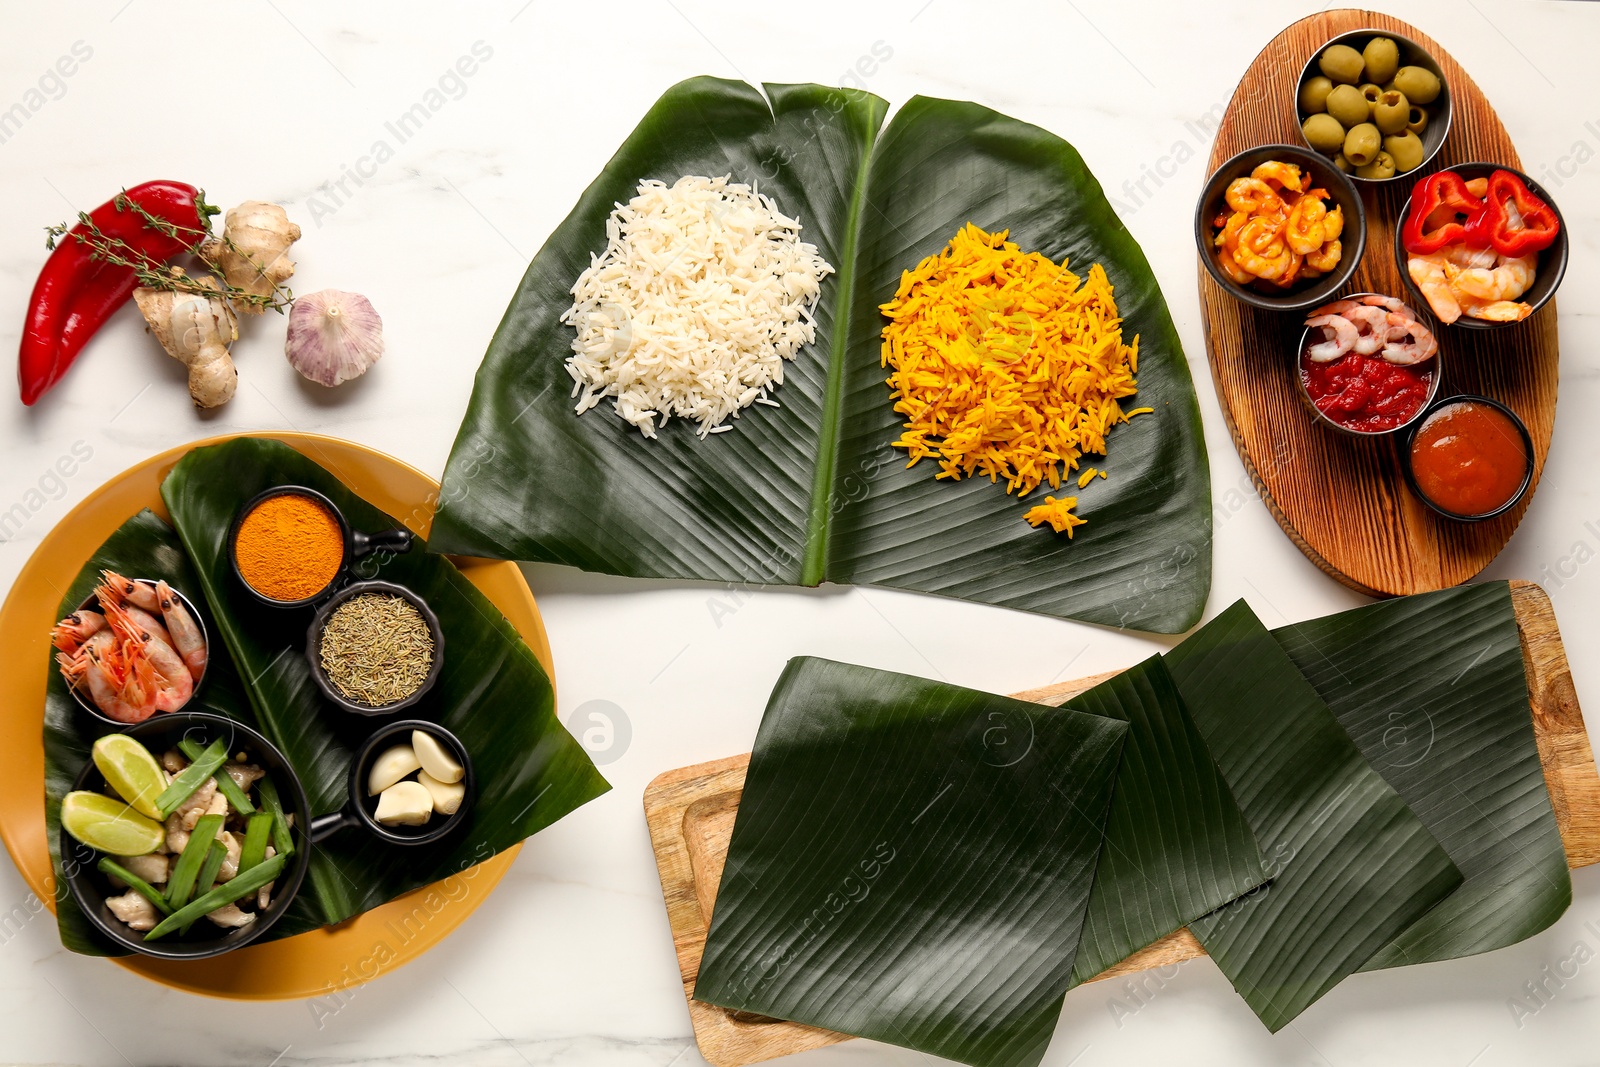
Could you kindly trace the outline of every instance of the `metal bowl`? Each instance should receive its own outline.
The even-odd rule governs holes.
[[[75,686],[70,686],[69,691],[77,704],[94,719],[116,730],[122,730],[130,724],[112,718],[100,710],[88,695]],[[199,629],[209,657],[211,649],[205,618],[191,599],[180,590],[172,587],[172,592],[177,596],[187,610]],[[194,684],[189,703],[195,701],[211,672],[208,668]],[[100,610],[96,595],[92,593],[78,605],[77,610]],[[135,578],[131,581],[154,588],[157,583],[157,579]]]
[[[1441,92],[1434,102],[1425,106],[1429,114],[1428,124],[1419,138],[1422,142],[1424,154],[1421,163],[1411,170],[1383,179],[1359,177],[1352,172],[1349,176],[1353,181],[1377,186],[1417,176],[1424,172],[1442,147],[1452,123],[1453,109],[1449,82],[1435,58],[1418,44],[1399,34],[1388,30],[1368,28],[1350,31],[1333,37],[1317,48],[1305,65],[1295,85],[1291,105],[1296,116],[1303,121],[1305,117],[1298,104],[1301,90],[1309,79],[1320,74],[1318,59],[1328,47],[1338,44],[1350,45],[1358,51],[1373,37],[1386,37],[1395,41],[1400,53],[1400,65],[1422,67],[1440,79]]]
[[[1319,409],[1311,398],[1301,371],[1305,351],[1312,341],[1312,326],[1303,330],[1293,354],[1293,372],[1298,394],[1319,424],[1349,436],[1363,438],[1377,438],[1399,433],[1416,424],[1429,410],[1440,390],[1443,378],[1442,349],[1433,356],[1434,365],[1428,396],[1409,420],[1389,430],[1364,431],[1341,424]],[[1359,299],[1365,296],[1378,296],[1387,294],[1353,293],[1344,295],[1344,299]],[[1419,313],[1419,321],[1431,327],[1431,323]]]

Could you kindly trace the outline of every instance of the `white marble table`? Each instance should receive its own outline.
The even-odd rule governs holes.
[[[693,74],[864,85],[897,105],[916,93],[975,99],[1068,137],[1118,199],[1164,286],[1196,376],[1211,452],[1216,511],[1214,612],[1243,595],[1272,626],[1360,603],[1301,557],[1255,498],[1228,439],[1205,366],[1189,222],[1209,143],[1193,121],[1225,103],[1242,69],[1281,26],[1315,9],[1311,2],[1115,4],[942,0],[733,5],[677,0],[604,5],[511,0],[478,6],[249,0],[236,4],[110,1],[13,5],[0,45],[0,110],[23,105],[0,135],[0,351],[14,352],[27,295],[43,256],[41,226],[153,176],[194,180],[225,206],[251,197],[280,201],[304,227],[297,290],[335,286],[367,293],[385,317],[389,354],[368,378],[329,397],[298,381],[281,357],[281,325],[267,322],[236,346],[242,386],[230,406],[206,418],[191,410],[178,367],[142,335],[136,313],[120,313],[64,384],[34,410],[0,399],[0,513],[23,501],[29,516],[0,543],[0,585],[8,585],[42,535],[95,486],[137,460],[193,438],[233,430],[292,429],[349,437],[440,473],[485,346],[527,261],[651,102],[671,83]],[[632,741],[603,768],[616,789],[531,841],[494,897],[446,942],[413,965],[362,987],[335,1016],[301,1003],[247,1004],[189,998],[60,947],[49,915],[28,919],[28,890],[9,862],[0,866],[0,1062],[294,1064],[463,1062],[657,1065],[697,1063],[639,800],[658,771],[749,749],[767,693],[789,655],[826,655],[1003,692],[1132,664],[1168,642],[986,607],[869,589],[765,590],[730,601],[711,586],[625,581],[539,565],[528,570],[554,645],[562,717],[595,700],[623,709]],[[1047,1063],[1408,1064],[1439,1067],[1594,1063],[1600,943],[1600,872],[1581,871],[1568,916],[1534,940],[1479,958],[1350,979],[1279,1036],[1267,1035],[1210,962],[1196,961],[1140,989],[1098,984],[1070,995]],[[1518,534],[1487,576],[1540,579],[1555,600],[1582,699],[1600,717],[1600,493],[1596,492],[1600,391],[1600,163],[1600,4],[1437,0],[1392,8],[1445,44],[1479,82],[1511,131],[1528,170],[1556,192],[1572,232],[1572,261],[1560,299],[1562,412],[1544,482]],[[794,1067],[918,1063],[920,1055],[865,1041],[800,1056]],[[433,91],[440,106],[402,141],[388,125]],[[69,480],[48,473],[73,448],[91,454]],[[1512,1011],[1531,981],[1545,988],[1538,1012]],[[61,81],[38,78],[75,51],[82,61]],[[440,79],[477,50],[472,76]]]

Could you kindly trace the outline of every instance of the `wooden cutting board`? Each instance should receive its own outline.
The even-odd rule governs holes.
[[[746,754],[664,772],[644,790],[644,805],[692,1023],[701,1054],[714,1067],[735,1067],[848,1040],[850,1036],[808,1026],[725,1009],[695,1000],[692,995],[749,760]],[[1570,868],[1600,863],[1600,782],[1551,603],[1542,589],[1531,582],[1510,583],[1521,637],[1536,739]],[[1096,981],[1172,964],[1206,953],[1185,928],[1159,941],[1098,976]],[[1116,674],[1110,672],[1015,694],[1019,698],[1056,706]]]
[[[1232,298],[1197,264],[1208,355],[1215,387],[1236,448],[1262,499],[1293,542],[1321,569],[1344,584],[1370,595],[1402,595],[1454,586],[1475,577],[1502,549],[1523,517],[1543,470],[1553,429],[1557,392],[1557,318],[1554,300],[1525,322],[1492,331],[1439,326],[1443,379],[1440,395],[1477,392],[1507,404],[1525,420],[1535,446],[1534,484],[1519,505],[1497,519],[1471,525],[1438,518],[1408,491],[1401,472],[1397,434],[1370,440],[1343,435],[1315,423],[1298,393],[1292,364],[1305,317],[1252,308]],[[1367,27],[1400,33],[1431,53],[1443,69],[1453,99],[1453,125],[1430,170],[1470,161],[1495,162],[1522,169],[1517,153],[1495,113],[1473,80],[1436,42],[1404,22],[1372,11],[1336,10],[1305,18],[1280,33],[1246,70],[1217,132],[1210,160],[1211,172],[1240,150],[1271,143],[1302,144],[1293,93],[1303,66],[1333,35]],[[1394,224],[1413,183],[1403,180],[1378,186],[1360,183],[1368,222],[1366,252],[1348,290],[1410,297],[1393,257]]]

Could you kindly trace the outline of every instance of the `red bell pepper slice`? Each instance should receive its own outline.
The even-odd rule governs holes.
[[[1496,170],[1489,178],[1484,213],[1476,224],[1478,240],[1491,245],[1506,258],[1516,258],[1541,251],[1553,243],[1560,230],[1559,218],[1551,207],[1528,189],[1520,177],[1510,171]],[[1521,222],[1514,226],[1508,204],[1515,205]]]
[[[1483,199],[1473,196],[1467,189],[1465,180],[1456,172],[1442,171],[1423,178],[1414,186],[1409,214],[1402,232],[1403,245],[1409,253],[1417,255],[1433,254],[1450,245],[1464,242],[1481,248],[1489,243],[1487,235],[1480,235],[1477,228],[1487,206]],[[1430,226],[1429,221],[1437,213],[1450,220]]]

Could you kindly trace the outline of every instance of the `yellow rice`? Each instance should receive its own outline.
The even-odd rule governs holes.
[[[889,320],[883,331],[881,365],[893,369],[887,380],[905,428],[893,447],[906,449],[911,467],[924,458],[936,459],[939,479],[984,475],[1022,497],[1044,482],[1055,490],[1086,453],[1105,455],[1109,428],[1151,408],[1123,411],[1117,401],[1135,394],[1139,337],[1124,345],[1113,289],[1101,265],[1091,265],[1086,281],[1038,253],[1023,253],[1004,230],[991,235],[969,222],[942,251],[904,274],[894,299],[880,308]],[[1027,521],[1067,532],[1084,520],[1066,514],[1077,498],[1065,497],[1029,512]]]

